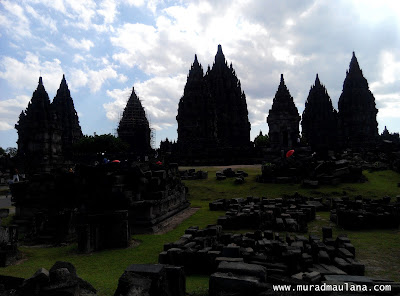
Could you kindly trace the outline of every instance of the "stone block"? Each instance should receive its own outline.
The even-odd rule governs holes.
[[[258,278],[251,276],[247,276],[216,272],[210,276],[209,285],[209,296],[232,295],[257,295],[261,291],[260,287],[260,283]]]
[[[239,275],[250,276],[256,277],[259,281],[264,282],[266,281],[267,272],[265,268],[259,265],[253,264],[249,264],[241,262],[228,262],[224,261],[218,264],[217,271],[223,273],[230,273]]]

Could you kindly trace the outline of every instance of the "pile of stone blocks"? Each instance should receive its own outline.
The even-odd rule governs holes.
[[[333,199],[331,201],[332,208],[330,218],[330,220],[339,226],[346,229],[361,229],[382,228],[380,229],[389,228],[398,229],[400,222],[400,196],[396,198],[396,202],[392,203],[390,196],[375,200],[359,197],[352,199],[345,197]]]
[[[336,185],[341,183],[356,182],[361,182],[365,181],[365,177],[362,174],[362,166],[355,161],[350,161],[346,159],[323,161],[317,161],[311,157],[303,157],[295,160],[287,159],[274,160],[276,161],[262,165],[261,172],[262,174],[258,177],[258,181],[266,183],[276,183],[280,184],[301,182],[306,187],[315,188],[322,184],[325,185]]]
[[[266,268],[267,275],[291,276],[303,272],[311,272],[315,271],[321,274],[364,275],[364,266],[355,260],[355,248],[346,236],[340,236],[335,239],[332,238],[332,229],[328,227],[323,228],[323,238],[313,235],[307,237],[299,235],[291,236],[287,234],[283,239],[279,234],[269,230],[265,231],[258,231],[241,234],[224,233],[220,225],[210,225],[204,229],[193,227],[188,228],[185,233],[177,242],[164,244],[164,251],[159,254],[159,263],[183,266],[187,273],[205,273],[210,274],[217,271],[219,264],[224,261],[234,263],[240,262],[259,265]]]
[[[226,215],[218,218],[218,224],[225,229],[238,229],[242,228],[255,229],[267,229],[279,231],[300,232],[307,232],[307,223],[314,220],[317,208],[323,207],[318,200],[309,201],[308,198],[299,195],[295,195],[290,197],[271,199],[254,197],[227,199],[219,199],[208,204],[211,210],[226,210]]]
[[[119,280],[117,289],[114,294],[116,296],[130,296],[134,295],[147,296],[186,296],[186,279],[184,271],[182,267],[159,264],[135,264],[129,266],[122,275]]]
[[[240,184],[244,182],[244,178],[249,176],[247,172],[241,170],[233,171],[232,168],[226,168],[225,170],[219,171],[216,172],[216,179],[219,180],[224,180],[227,178],[235,178],[235,180],[236,184]]]
[[[196,171],[196,169],[192,168],[193,169],[184,170],[180,170],[179,173],[182,181],[183,180],[193,180],[204,179],[208,179],[208,173],[209,172],[200,170]]]
[[[49,271],[43,268],[38,269],[33,276],[27,279],[12,277],[6,277],[0,276],[0,282],[3,286],[4,290],[0,292],[0,295],[7,295],[30,296],[36,295],[51,296],[96,296],[96,289],[89,283],[78,277],[75,267],[71,263],[58,261],[52,267]]]

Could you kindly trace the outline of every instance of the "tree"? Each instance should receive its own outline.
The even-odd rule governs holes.
[[[7,149],[6,147],[5,153],[11,157],[11,158],[17,155],[18,150],[16,149],[18,148],[12,147],[8,147]]]
[[[104,153],[115,153],[126,152],[128,149],[128,145],[118,138],[110,134],[100,135],[90,136],[86,135],[81,138],[78,143],[74,144],[74,151],[78,153],[87,153],[91,154]]]
[[[269,138],[267,134],[265,135],[263,135],[261,129],[260,132],[258,136],[254,139],[254,143],[256,148],[261,147],[268,147],[269,145]]]

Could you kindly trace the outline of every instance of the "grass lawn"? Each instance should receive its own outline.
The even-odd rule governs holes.
[[[209,212],[208,203],[214,199],[253,196],[274,198],[286,194],[291,194],[295,192],[309,196],[319,197],[348,195],[353,196],[360,195],[372,198],[380,198],[386,195],[394,197],[400,194],[400,188],[396,186],[400,181],[400,175],[391,171],[384,171],[371,173],[363,172],[369,181],[361,184],[343,184],[336,186],[324,186],[315,190],[307,190],[296,184],[262,184],[254,182],[256,175],[260,173],[260,167],[247,167],[243,169],[250,174],[243,185],[233,185],[233,178],[222,181],[216,181],[214,176],[218,168],[211,167],[202,169],[209,171],[209,179],[203,180],[184,181],[189,190],[189,198],[193,207],[200,207],[199,211],[168,233],[160,235],[133,235],[134,241],[140,243],[130,248],[109,250],[88,254],[77,254],[75,244],[64,247],[41,248],[35,247],[19,247],[25,259],[17,265],[0,269],[0,274],[24,277],[31,277],[35,271],[41,267],[48,269],[58,260],[68,261],[75,265],[78,275],[89,282],[97,289],[100,296],[113,295],[118,283],[118,279],[128,265],[136,263],[156,263],[165,243],[177,240],[189,226],[196,225],[200,227],[215,223],[218,217],[224,214],[223,212]],[[400,282],[400,230],[376,230],[356,232],[352,231],[344,231],[334,226],[334,235],[341,233],[347,233],[356,249],[356,258],[366,265],[366,272],[368,276],[389,278]],[[206,295],[208,287],[208,276],[187,276],[187,292],[197,295]],[[309,231],[321,235],[321,227],[329,224],[329,213],[321,212],[317,214],[317,220],[309,224]]]

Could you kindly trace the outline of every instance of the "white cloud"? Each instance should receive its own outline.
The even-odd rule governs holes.
[[[30,97],[25,95],[20,95],[16,97],[17,98],[0,101],[0,119],[1,117],[0,126],[0,130],[10,130],[14,128],[14,124],[18,121],[18,117],[22,110],[25,110],[28,105],[29,100],[30,102]]]
[[[117,9],[117,3],[113,0],[103,0],[100,5],[101,9],[97,10],[98,13],[104,17],[104,23],[107,24],[113,23],[116,16],[118,12]]]
[[[30,29],[30,24],[29,20],[26,16],[23,7],[15,3],[5,0],[7,1],[1,1],[0,3],[9,14],[5,15],[1,12],[0,23],[5,26],[5,28],[10,32],[12,37],[22,38],[27,38],[32,36]]]
[[[83,61],[84,61],[84,57],[83,56],[79,54],[75,54],[73,60],[74,63],[79,63]]]
[[[144,6],[145,1],[143,0],[122,0],[122,2],[128,4],[128,5],[132,5],[138,7]]]
[[[116,121],[120,120],[123,111],[129,98],[132,91],[132,89],[128,88],[124,88],[126,89],[119,89],[107,90],[107,95],[113,99],[115,101],[104,104],[103,103],[103,107],[106,111],[106,116],[109,120]]]
[[[92,26],[92,20],[96,14],[96,3],[92,0],[80,1],[82,0],[65,0],[66,6],[68,7],[68,11],[73,11],[67,14],[69,18],[66,22],[68,25],[77,27],[85,30],[89,30]]]
[[[0,121],[0,131],[12,130],[14,127],[8,123],[4,121]]]
[[[88,67],[84,67],[84,69],[77,69],[75,68],[71,70],[71,77],[69,80],[71,89],[76,90],[81,87],[85,86],[89,87],[91,92],[94,93],[98,92],[106,81],[110,79],[122,79],[111,65],[110,65],[102,69],[98,70],[89,69]]]
[[[39,56],[27,51],[24,61],[18,61],[17,59],[5,56],[0,61],[0,67],[3,69],[0,72],[0,78],[6,80],[8,84],[13,86],[15,89],[32,91],[32,90],[36,89],[38,78],[41,74],[45,87],[47,91],[54,92],[58,89],[63,73],[60,60],[56,59],[49,61],[41,61]]]
[[[56,21],[54,20],[50,17],[41,15],[42,14],[37,13],[35,9],[28,5],[25,8],[28,13],[33,17],[39,21],[42,25],[46,27],[47,31],[49,28],[52,33],[59,31],[58,30]]]
[[[134,84],[135,92],[141,101],[142,105],[145,109],[147,117],[151,123],[151,127],[159,130],[176,125],[177,106],[180,98],[183,94],[183,88],[186,81],[186,75],[179,75],[174,77],[156,77],[143,82],[136,83]],[[106,111],[107,118],[113,121],[119,120],[128,99],[132,91],[132,88],[127,88],[123,89],[115,89],[111,91],[107,90],[107,95],[114,100],[103,105],[103,107]]]
[[[86,50],[86,51],[90,51],[91,47],[94,47],[94,43],[90,40],[86,39],[82,39],[79,41],[74,38],[70,37],[65,37],[66,42],[72,47],[74,48]]]

